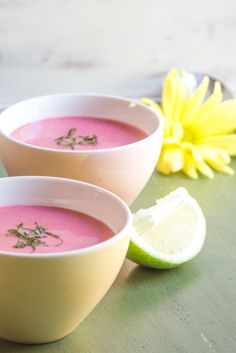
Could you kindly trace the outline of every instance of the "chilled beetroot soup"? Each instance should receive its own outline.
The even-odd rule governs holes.
[[[140,140],[146,137],[147,135],[144,131],[134,126],[121,122],[109,119],[90,117],[76,116],[78,117],[61,117],[49,118],[30,123],[20,127],[13,132],[11,136],[22,142],[37,146],[56,149],[71,150],[86,150],[116,147],[129,144]]]
[[[52,253],[78,249],[97,244],[112,237],[114,233],[106,224],[92,217],[82,213],[67,209],[57,207],[29,205],[25,206],[18,205],[14,206],[0,206],[0,251],[20,253]]]

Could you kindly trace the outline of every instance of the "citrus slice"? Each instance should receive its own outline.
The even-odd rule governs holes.
[[[127,255],[129,259],[139,264],[150,267],[160,269],[166,269],[173,268],[190,260],[200,252],[205,241],[206,225],[205,219],[202,211],[199,205],[195,199],[191,197],[185,188],[180,187],[163,198],[156,201],[156,205],[147,209],[141,209],[135,214],[133,214],[133,226],[131,232],[131,239]]]

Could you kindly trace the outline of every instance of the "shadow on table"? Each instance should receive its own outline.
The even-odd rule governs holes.
[[[46,344],[40,344],[36,345],[28,344],[30,345],[14,343],[3,340],[0,339],[0,352],[3,353],[42,353],[55,352],[60,353],[69,352],[65,345],[66,345],[66,340],[69,338],[64,338],[64,339],[54,342]],[[58,349],[58,344],[60,348],[61,347],[62,348]],[[70,353],[74,353],[74,351]]]
[[[124,312],[124,317],[127,318],[128,316],[132,317],[143,311],[152,310],[154,307],[156,312],[161,311],[166,302],[174,301],[183,294],[188,295],[188,291],[194,291],[194,289],[200,276],[201,270],[197,262],[190,262],[171,270],[157,270],[136,265],[131,262],[126,260],[124,265],[114,285],[115,292],[111,291],[111,295],[113,295],[113,309],[120,313]]]

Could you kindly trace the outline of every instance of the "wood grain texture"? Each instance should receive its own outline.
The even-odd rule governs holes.
[[[236,75],[235,71],[236,49],[236,2],[232,0],[201,0],[196,1],[182,0],[109,0],[37,0],[33,1],[21,0],[0,0],[0,77],[1,99],[7,102],[44,94],[60,92],[83,92],[88,91],[123,95],[132,97],[153,94],[156,84],[156,77],[159,72],[168,70],[172,66],[208,73],[223,79],[230,88],[236,92]]]
[[[0,353],[75,353],[79,352],[88,353],[121,353],[125,352],[130,353],[136,352],[161,353],[233,353],[236,348],[236,317],[235,313],[236,295],[235,277],[236,269],[235,257],[236,241],[235,233],[236,225],[235,211],[236,207],[236,176],[231,177],[219,174],[211,181],[204,178],[194,182],[180,174],[169,177],[164,177],[155,172],[144,190],[132,207],[133,211],[153,204],[156,198],[162,196],[180,186],[185,186],[198,201],[202,207],[207,220],[207,239],[203,250],[197,258],[176,269],[167,271],[160,271],[148,269],[138,266],[126,260],[119,275],[111,289],[102,301],[77,329],[74,333],[62,340],[54,343],[40,346],[27,346],[10,343],[0,340]],[[236,159],[231,165],[236,169]]]

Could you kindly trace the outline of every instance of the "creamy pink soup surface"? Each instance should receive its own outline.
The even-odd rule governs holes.
[[[84,248],[104,241],[112,237],[114,233],[106,224],[94,218],[82,213],[67,209],[47,206],[25,206],[18,205],[14,206],[0,206],[0,251],[20,253],[53,253]]]
[[[81,116],[73,117],[67,116],[69,117],[62,117],[48,118],[27,124],[20,127],[13,132],[11,136],[22,142],[37,146],[56,149],[69,150],[86,150],[116,147],[129,144],[140,140],[146,137],[147,135],[144,131],[134,126],[121,122],[109,119],[90,117],[85,117]]]

